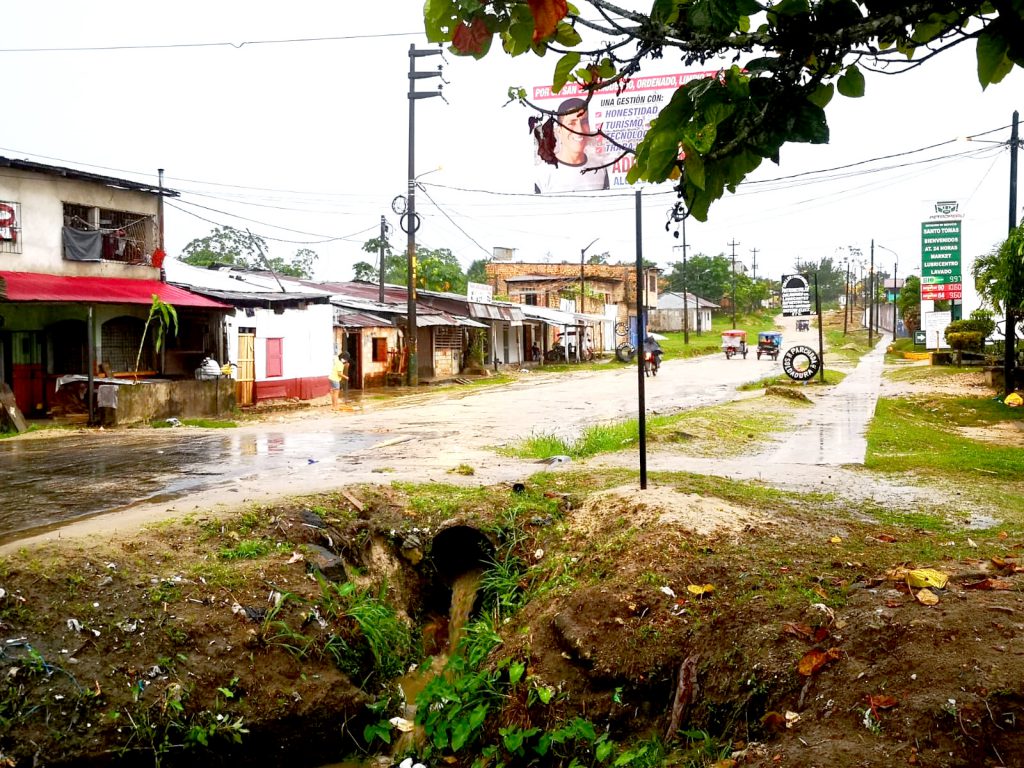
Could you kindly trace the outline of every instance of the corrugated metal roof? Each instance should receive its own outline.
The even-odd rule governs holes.
[[[159,296],[160,300],[173,306],[217,309],[228,310],[229,306],[158,280],[140,280],[121,278],[82,276],[68,276],[5,271],[0,273],[0,299],[15,302],[67,302],[113,304],[132,304],[151,305],[153,295]]]
[[[0,156],[0,167],[5,167],[77,180],[95,183],[110,187],[150,193],[155,195],[161,193],[160,187],[151,184],[139,182],[87,172],[65,167],[48,165],[27,160],[14,159]],[[164,187],[162,193],[166,197],[180,197],[180,192]]]
[[[196,293],[216,299],[236,307],[270,308],[279,307],[296,307],[302,304],[328,304],[330,299],[329,295],[323,294],[305,294],[274,292],[230,291],[195,287],[191,289]]]
[[[334,314],[334,323],[340,327],[351,328],[394,327],[391,321],[375,315],[357,310],[336,306]]]

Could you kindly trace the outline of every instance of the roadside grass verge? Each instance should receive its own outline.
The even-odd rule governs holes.
[[[846,378],[846,373],[832,369],[825,368],[825,381],[823,385],[818,374],[809,382],[795,382],[785,374],[781,374],[765,377],[756,381],[740,385],[736,390],[743,391],[751,391],[763,389],[769,386],[783,386],[797,389],[807,386],[833,386],[838,384]]]
[[[900,382],[925,382],[937,379],[944,379],[954,376],[965,374],[975,374],[980,371],[977,367],[938,366],[924,365],[914,365],[910,363],[886,370],[883,374],[887,379]]]
[[[825,333],[826,355],[851,363],[857,363],[863,355],[872,350],[868,343],[868,335],[866,330],[860,329],[855,331],[851,330],[845,335],[840,327],[836,328],[826,321]]]
[[[908,473],[940,481],[950,488],[951,497],[960,495],[959,506],[984,502],[996,510],[1017,513],[1014,520],[1001,516],[1009,522],[1019,522],[1019,511],[1024,509],[1024,451],[1019,447],[974,439],[955,430],[966,428],[991,427],[1024,420],[1024,415],[992,399],[933,397],[880,399],[867,434],[867,451],[865,466],[868,470],[891,473]]]
[[[201,418],[194,419],[182,419],[176,424],[165,419],[157,419],[150,422],[150,427],[155,428],[173,428],[177,426],[185,426],[209,429],[218,429],[235,428],[239,425],[234,420],[224,420]]]
[[[728,456],[751,450],[788,424],[796,410],[804,406],[786,398],[767,396],[685,411],[679,414],[650,416],[646,419],[648,444],[686,444],[687,452],[701,456]],[[587,427],[575,438],[568,438],[551,433],[538,433],[512,445],[499,448],[499,453],[520,458],[541,460],[561,455],[581,459],[631,448],[639,443],[639,424],[636,418],[624,421]]]
[[[665,354],[665,359],[687,358],[721,353],[720,338],[722,331],[732,329],[732,319],[730,315],[713,316],[711,329],[702,329],[699,335],[691,328],[689,334],[689,344],[685,343],[683,331],[657,332],[667,338],[659,343]],[[772,313],[737,315],[737,330],[747,330],[748,344],[752,349],[756,348],[757,334],[762,331],[772,331],[777,330]]]

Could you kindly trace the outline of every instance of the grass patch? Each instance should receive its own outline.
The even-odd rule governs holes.
[[[223,420],[200,418],[194,419],[182,419],[176,424],[167,420],[161,419],[154,420],[149,423],[152,428],[170,428],[178,426],[185,426],[209,429],[215,429],[234,428],[238,426],[237,422],[229,420]]]
[[[766,388],[768,386],[788,386],[792,387],[815,386],[833,386],[838,384],[846,378],[846,373],[826,368],[824,385],[818,375],[806,383],[793,381],[786,374],[781,374],[765,377],[756,381],[747,383],[736,388],[740,391],[752,391]]]
[[[794,410],[801,406],[779,398],[758,398],[685,411],[678,414],[648,417],[646,421],[648,442],[668,444],[686,443],[689,451],[695,455],[710,456],[734,455],[748,450],[788,424]],[[517,444],[503,448],[500,452],[520,458],[545,459],[561,455],[581,459],[604,453],[610,453],[634,447],[639,443],[639,423],[635,418],[624,421],[587,427],[577,438],[571,439],[548,433],[535,434]]]
[[[904,382],[926,382],[938,379],[945,379],[951,376],[966,374],[975,374],[979,372],[978,367],[970,367],[918,365],[907,364],[899,367],[886,370],[883,375],[890,380]]]
[[[855,331],[851,330],[844,334],[841,328],[836,329],[826,320],[825,334],[826,354],[850,363],[858,363],[861,357],[873,348],[868,343],[868,330],[859,329]]]
[[[1024,476],[1024,452],[1019,448],[974,440],[950,431],[950,427],[985,426],[1011,420],[1020,421],[1024,416],[992,400],[960,398],[932,398],[922,399],[880,399],[867,434],[868,447],[865,465],[870,470],[893,472],[913,472],[967,479],[982,474],[994,478],[1018,481]]]
[[[220,550],[218,555],[221,559],[226,560],[256,559],[265,555],[273,550],[273,544],[265,540],[261,539],[254,540],[250,539],[241,541],[233,547],[225,547]]]

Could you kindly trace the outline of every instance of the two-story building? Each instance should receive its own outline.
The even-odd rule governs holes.
[[[162,196],[174,197],[178,193],[147,184],[23,160],[0,157],[0,380],[13,390],[18,407],[29,415],[46,414],[58,397],[58,381],[69,375],[116,377],[120,375],[190,377],[206,352],[219,352],[224,305],[167,284],[161,277],[160,218]],[[158,353],[151,332],[144,334],[154,296],[177,309],[178,334],[168,334],[167,343]]]
[[[486,264],[486,279],[496,296],[506,296],[514,303],[557,311],[563,315],[549,321],[542,317],[533,318],[544,323],[539,325],[528,323],[525,342],[528,349],[535,345],[544,353],[571,328],[563,317],[566,312],[576,316],[577,333],[590,335],[589,343],[597,351],[611,351],[626,340],[636,345],[636,313],[637,281],[635,264],[583,264],[492,261]],[[641,299],[646,312],[657,308],[659,268],[651,266],[642,271]]]

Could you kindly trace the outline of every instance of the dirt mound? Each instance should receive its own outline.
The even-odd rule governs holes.
[[[588,498],[582,508],[573,513],[569,526],[575,531],[589,535],[616,527],[618,521],[626,519],[631,526],[641,529],[657,526],[676,526],[701,535],[708,535],[721,530],[739,531],[753,524],[763,522],[763,518],[752,511],[729,503],[719,498],[681,492],[671,487],[650,487],[642,491],[634,485],[612,488],[595,494]]]

